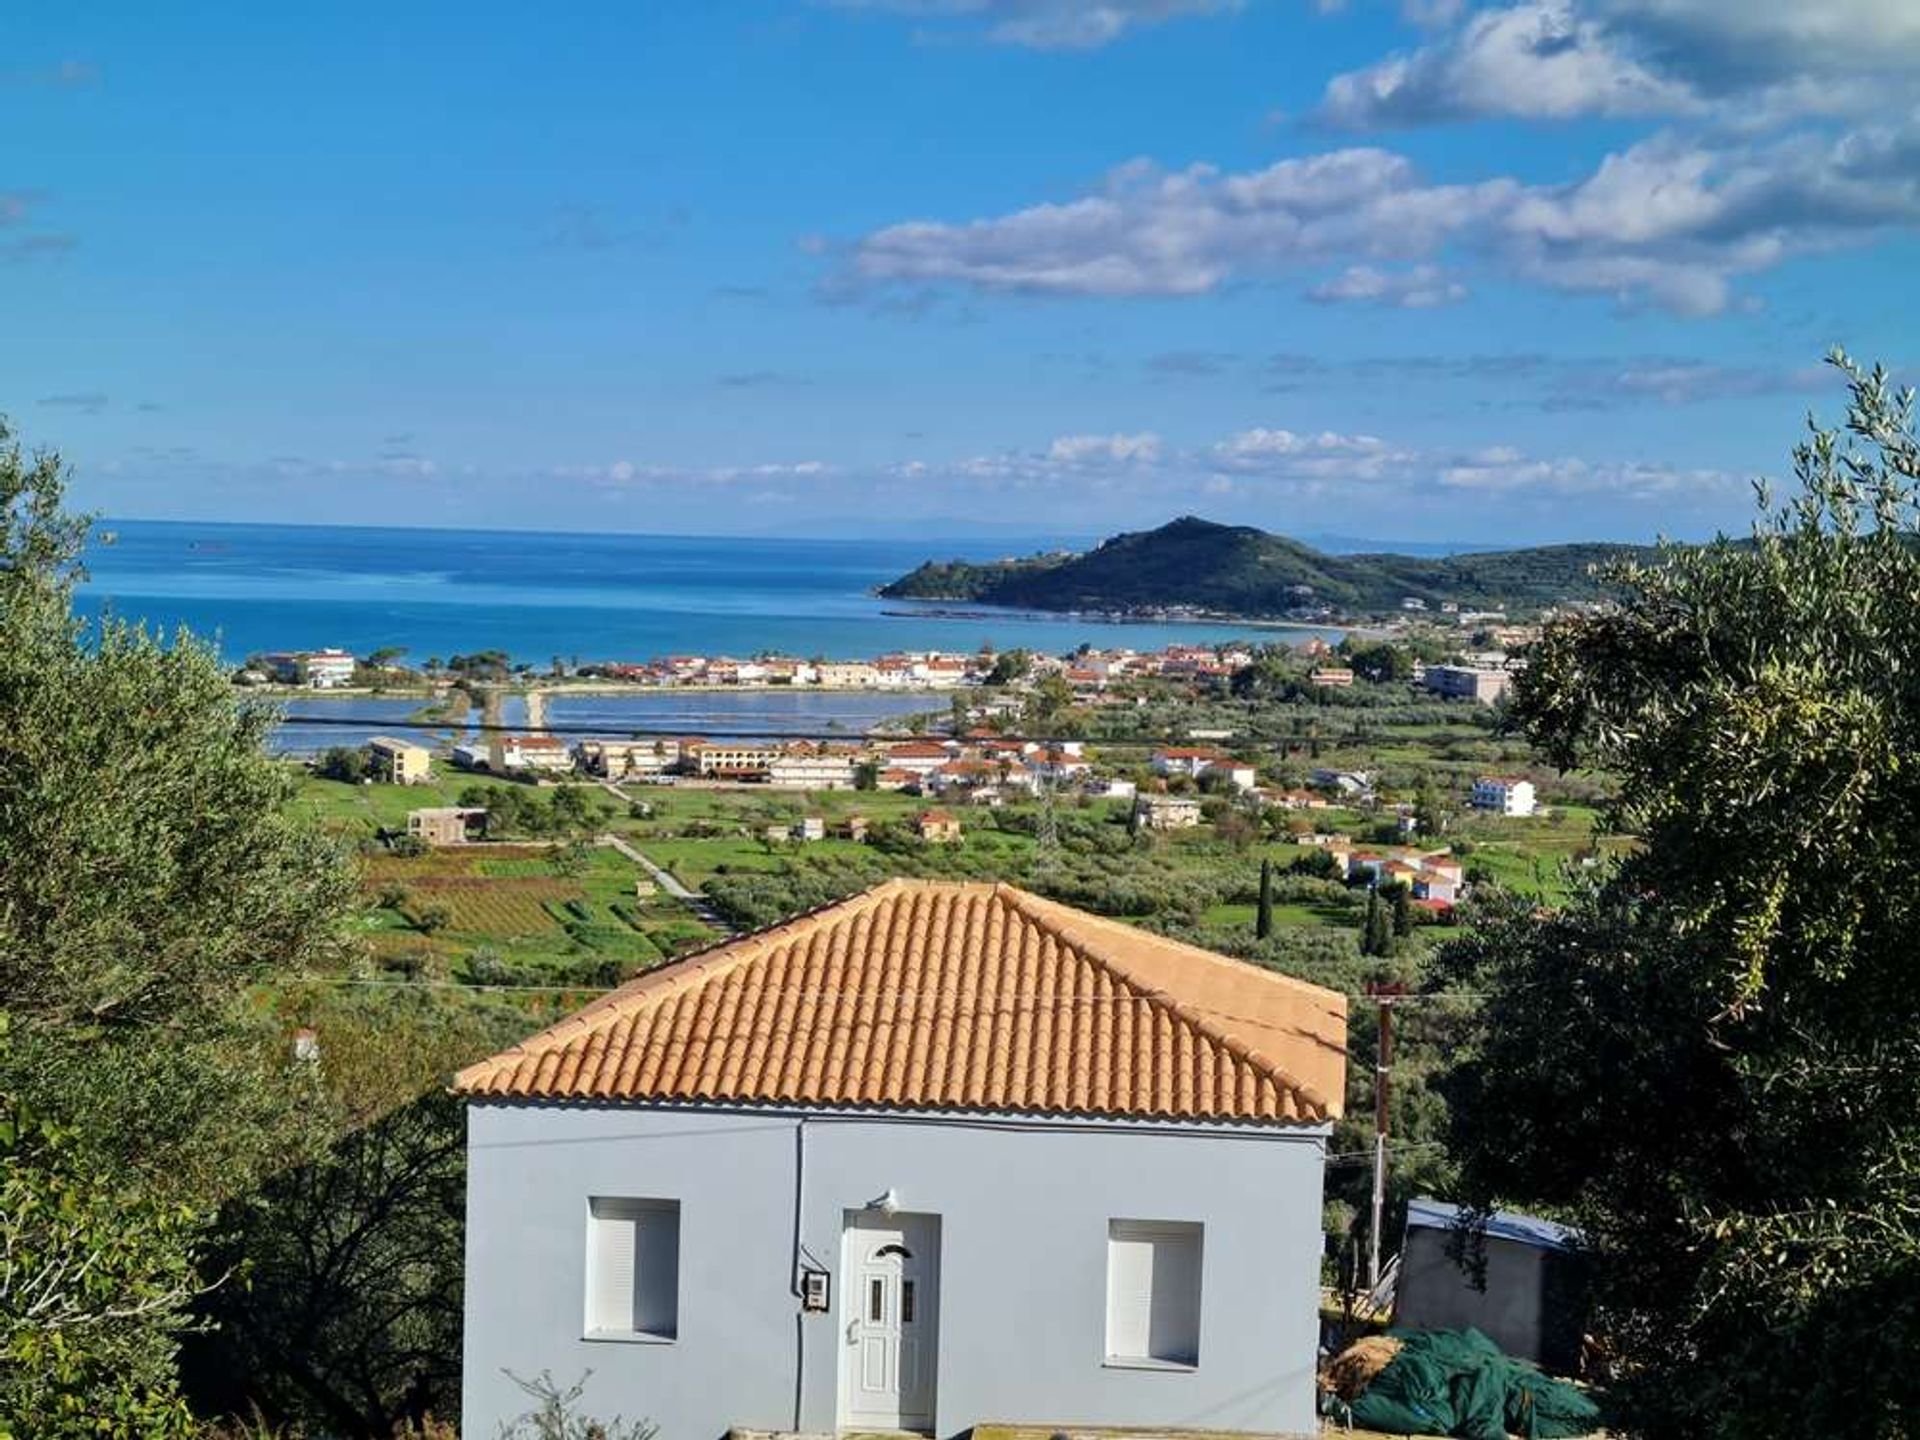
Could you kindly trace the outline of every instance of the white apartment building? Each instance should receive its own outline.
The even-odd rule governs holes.
[[[348,651],[335,648],[314,651],[278,652],[261,657],[269,672],[279,683],[318,689],[338,688],[351,683],[357,664],[355,657]]]
[[[500,773],[552,773],[572,771],[574,763],[572,750],[564,740],[552,736],[528,734],[503,736],[492,743],[489,759],[490,767]]]
[[[583,740],[575,750],[581,765],[588,773],[608,779],[649,778],[662,774],[678,761],[678,742],[651,740]]]
[[[1470,796],[1470,804],[1476,809],[1507,816],[1528,817],[1535,814],[1537,806],[1534,786],[1530,781],[1515,777],[1481,777],[1475,781]]]
[[[814,667],[816,683],[825,688],[862,689],[875,687],[879,682],[879,672],[873,664],[863,661],[821,661]]]
[[[700,775],[736,778],[765,778],[775,762],[782,758],[782,752],[774,745],[756,742],[717,742],[709,741],[699,747],[697,753],[697,770]]]
[[[812,754],[784,753],[775,758],[767,768],[768,782],[777,787],[813,790],[841,790],[853,788],[855,767],[851,757],[844,754]]]

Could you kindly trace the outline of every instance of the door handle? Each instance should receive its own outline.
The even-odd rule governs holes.
[[[857,1318],[849,1321],[846,1328],[846,1344],[851,1346],[857,1343],[857,1330],[859,1322]]]

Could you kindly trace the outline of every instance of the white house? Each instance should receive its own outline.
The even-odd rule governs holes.
[[[649,973],[456,1079],[470,1103],[462,1434],[491,1435],[528,1406],[512,1375],[586,1381],[582,1413],[654,1419],[664,1440],[709,1440],[735,1427],[804,1432],[915,1430],[945,1436],[990,1419],[1310,1434],[1314,1429],[1322,1161],[1344,1087],[1345,1001],[1340,995],[996,884],[892,881],[850,899]]]
[[[311,651],[276,652],[261,657],[268,671],[280,683],[319,689],[339,688],[351,684],[358,662],[350,652],[335,648]]]
[[[1237,760],[1219,750],[1201,747],[1173,747],[1154,750],[1150,762],[1156,773],[1165,776],[1186,776],[1197,780],[1208,774],[1224,774],[1235,788],[1243,791],[1254,788],[1257,778],[1256,767]]]
[[[1195,797],[1169,794],[1136,794],[1130,821],[1135,829],[1160,830],[1195,828],[1201,824],[1203,813],[1201,801]]]
[[[908,770],[924,776],[946,764],[959,753],[959,746],[931,740],[916,740],[894,743],[886,749],[883,758],[884,768]]]
[[[1197,779],[1213,766],[1231,763],[1230,758],[1217,749],[1202,747],[1168,747],[1154,750],[1151,757],[1151,765],[1156,774],[1167,777],[1181,776]]]
[[[1513,777],[1492,776],[1475,779],[1470,795],[1470,802],[1473,808],[1508,816],[1531,817],[1536,811],[1535,788],[1529,780]]]
[[[1426,666],[1421,681],[1429,692],[1452,698],[1464,698],[1492,705],[1510,691],[1512,677],[1507,669],[1469,666],[1436,666]]]
[[[611,779],[658,778],[679,761],[677,741],[600,739],[582,740],[575,748],[575,756],[580,766],[590,774]]]

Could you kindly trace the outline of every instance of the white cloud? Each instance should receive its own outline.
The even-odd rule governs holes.
[[[1432,186],[1420,181],[1410,161],[1386,150],[1359,148],[1282,161],[1257,171],[1229,175],[1203,164],[1172,172],[1138,160],[1111,171],[1097,192],[1066,204],[1043,204],[1000,217],[959,224],[918,221],[889,226],[858,241],[846,259],[842,280],[857,287],[955,282],[986,290],[1074,295],[1191,295],[1207,293],[1233,276],[1363,255],[1384,260],[1419,258],[1462,229],[1485,221],[1508,206],[1518,186],[1508,179],[1467,186]]]
[[[933,21],[949,21],[977,28],[993,43],[1036,49],[1085,49],[1106,46],[1134,30],[1149,28],[1174,19],[1239,10],[1243,0],[831,0],[842,9],[883,11]]]
[[[1505,496],[1528,495],[1539,497],[1601,497],[1623,501],[1648,501],[1688,495],[1731,496],[1741,491],[1745,482],[1728,472],[1711,469],[1683,469],[1648,463],[1595,463],[1573,458],[1533,458],[1511,447],[1493,447],[1439,466],[1434,480],[1444,488]]]
[[[1367,303],[1409,309],[1430,308],[1463,301],[1469,293],[1465,284],[1450,279],[1435,265],[1417,265],[1401,271],[1389,271],[1366,265],[1349,266],[1337,277],[1313,287],[1307,292],[1308,298],[1321,303]]]
[[[1728,128],[1750,128],[1808,115],[1866,115],[1914,101],[1920,72],[1920,5],[1910,0],[1527,0],[1469,14],[1455,28],[1420,48],[1330,80],[1316,115],[1325,123],[1362,129],[1495,117],[1567,119],[1579,116],[1707,117]]]
[[[1824,388],[1833,379],[1833,371],[1820,365],[1778,370],[1759,367],[1729,367],[1697,362],[1651,362],[1614,371],[1594,378],[1588,392],[1602,401],[1649,399],[1665,405],[1685,405],[1721,399],[1785,393],[1809,393]]]
[[[614,486],[676,486],[719,485],[792,479],[811,480],[835,474],[834,467],[817,460],[726,466],[687,466],[638,463],[626,458],[610,462],[550,467],[546,473],[554,479]]]
[[[1578,16],[1571,0],[1540,0],[1512,8],[1484,11],[1471,16],[1458,31],[1426,48],[1335,77],[1328,85],[1317,116],[1325,122],[1355,129],[1493,116],[1564,118],[1580,115],[1630,116],[1683,114],[1698,110],[1699,101],[1685,84],[1655,74],[1618,48],[1598,21]]]
[[[1724,470],[1535,455],[1513,446],[1496,445],[1468,451],[1422,449],[1364,433],[1251,426],[1199,445],[1175,448],[1146,435],[1066,436],[1039,450],[1009,450],[949,460],[913,459],[885,468],[880,484],[911,481],[915,495],[943,494],[987,504],[999,496],[1018,496],[1024,504],[1063,495],[1093,496],[1119,514],[1171,514],[1201,498],[1232,495],[1250,504],[1277,499],[1397,506],[1426,504],[1449,492],[1493,493],[1513,502],[1554,502],[1568,497],[1663,505],[1733,501],[1745,494],[1745,481]]]
[[[405,479],[430,479],[438,473],[438,466],[433,460],[415,455],[388,455],[380,457],[375,463],[378,473],[394,478]]]
[[[1523,281],[1570,292],[1606,294],[1627,305],[1656,304],[1685,315],[1714,314],[1730,304],[1732,282],[1796,256],[1870,242],[1896,230],[1920,229],[1920,111],[1895,123],[1858,128],[1835,139],[1802,134],[1711,143],[1662,134],[1605,158],[1590,176],[1566,185],[1526,185],[1504,176],[1469,184],[1428,184],[1405,156],[1373,146],[1336,150],[1235,174],[1202,164],[1171,172],[1144,160],[1120,166],[1084,198],[961,223],[916,221],[884,227],[852,244],[830,284],[836,291],[957,285],[985,291],[1072,296],[1189,296],[1210,293],[1230,281],[1274,276],[1337,260],[1348,273],[1319,287],[1316,299],[1430,305],[1461,298],[1434,265],[1443,254],[1467,251]]]
[[[1866,73],[1903,74],[1909,81],[1920,62],[1920,7],[1907,0],[1596,0],[1596,7],[1617,33],[1628,36],[1663,64],[1719,91],[1777,82],[1789,76],[1818,72],[1857,77]]]
[[[1327,431],[1311,434],[1298,433],[1285,429],[1254,428],[1238,432],[1216,443],[1211,451],[1216,459],[1228,462],[1264,462],[1276,457],[1337,454],[1352,455],[1377,455],[1385,450],[1384,442],[1370,435],[1350,435]]]
[[[1047,451],[1047,459],[1071,465],[1093,460],[1120,462],[1153,462],[1159,458],[1161,451],[1160,436],[1149,431],[1135,434],[1090,435],[1086,434],[1063,436],[1055,439]]]

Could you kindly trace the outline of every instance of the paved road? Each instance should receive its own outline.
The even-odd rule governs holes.
[[[686,887],[674,876],[635,848],[623,838],[610,833],[604,833],[597,837],[599,843],[608,845],[646,870],[667,893],[677,899],[689,902],[701,901],[703,897]]]
[[[664,868],[660,866],[622,837],[608,832],[597,837],[599,843],[609,846],[644,869],[665,892],[685,905],[697,919],[725,933],[730,933],[732,928],[704,895],[690,889]],[[625,803],[631,800],[618,785],[610,781],[601,781],[602,787]]]

